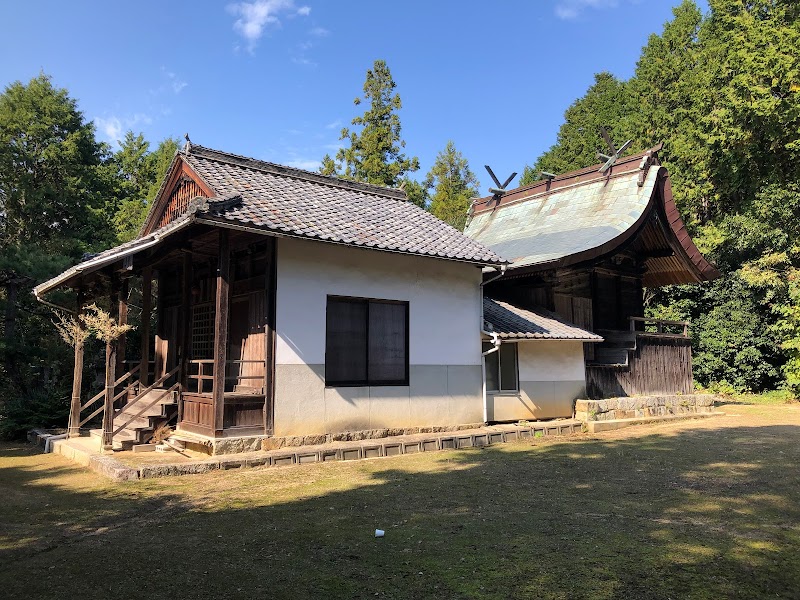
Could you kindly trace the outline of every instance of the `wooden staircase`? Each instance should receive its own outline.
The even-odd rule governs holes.
[[[129,450],[134,445],[148,443],[156,429],[175,420],[178,412],[177,393],[173,388],[149,388],[139,395],[130,400],[126,405],[115,414],[113,422],[114,426],[113,445],[114,449]],[[97,428],[90,431],[91,436],[102,439],[102,429]]]

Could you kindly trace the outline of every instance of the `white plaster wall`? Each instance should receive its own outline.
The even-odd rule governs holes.
[[[277,247],[277,286],[276,327],[277,333],[276,364],[325,364],[326,303],[328,295],[337,295],[405,301],[409,301],[409,357],[411,365],[481,365],[481,350],[479,330],[481,272],[478,267],[464,263],[360,249],[317,242],[280,238]]]
[[[490,421],[508,421],[545,419],[571,417],[574,409],[574,400],[585,397],[585,373],[583,343],[572,341],[548,340],[528,340],[517,343],[519,375],[519,391],[488,393],[487,398],[488,417]]]
[[[558,340],[532,340],[518,343],[519,381],[572,381],[585,379],[585,371],[583,342]]]
[[[469,424],[482,421],[481,343],[479,329],[481,300],[479,267],[463,263],[353,248],[303,240],[278,239],[277,258],[275,436],[300,435],[362,430]],[[326,387],[324,379],[327,295],[335,295],[409,301],[409,386]]]

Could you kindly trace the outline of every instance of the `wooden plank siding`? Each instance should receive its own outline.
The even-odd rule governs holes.
[[[586,376],[587,396],[592,399],[596,399],[625,396],[662,394],[693,394],[693,383],[691,357],[691,341],[687,338],[666,338],[653,335],[639,334],[637,338],[637,348],[629,353],[630,357],[629,367],[603,366],[590,365],[586,367]]]

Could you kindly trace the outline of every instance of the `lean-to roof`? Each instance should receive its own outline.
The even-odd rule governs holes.
[[[603,337],[583,329],[567,321],[555,313],[541,308],[534,310],[527,310],[506,302],[484,297],[483,303],[484,313],[484,330],[495,333],[503,340],[548,339],[555,340],[568,340],[592,342],[603,342]]]

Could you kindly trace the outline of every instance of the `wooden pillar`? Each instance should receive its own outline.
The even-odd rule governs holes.
[[[274,435],[274,401],[275,379],[275,344],[276,336],[275,332],[276,320],[276,272],[277,244],[275,238],[267,238],[267,253],[265,301],[266,314],[265,319],[265,374],[264,391],[265,395],[264,418],[264,435]]]
[[[117,360],[117,340],[107,340],[106,345],[105,397],[104,404],[102,438],[103,451],[112,451],[114,409],[113,402],[116,375],[115,371]],[[112,277],[110,299],[110,313],[113,320],[119,320],[119,282],[118,277],[115,273]]]
[[[118,305],[118,321],[120,325],[125,325],[128,321],[128,303],[129,281],[126,277],[120,284],[119,300]],[[128,371],[125,367],[126,347],[126,334],[123,333],[118,340],[117,349],[116,373],[120,375]]]
[[[164,306],[165,296],[163,290],[164,277],[161,270],[156,273],[157,289],[157,307],[156,330],[155,351],[154,380],[158,380],[165,372],[163,368],[166,360],[162,342],[164,335],[164,317],[165,311]]]
[[[181,319],[181,338],[178,349],[180,354],[177,358],[181,366],[180,381],[184,389],[186,389],[189,371],[189,361],[191,353],[192,320],[191,303],[192,269],[192,256],[190,252],[186,252],[183,256],[182,273],[182,296]]]
[[[83,339],[77,339],[74,350],[74,363],[72,393],[68,427],[68,437],[76,437],[80,435],[79,425],[81,418],[81,398],[82,380],[84,357],[84,343]],[[77,299],[76,322],[81,332],[86,328],[83,322],[79,317],[83,309],[84,301],[84,293],[82,289],[78,289]]]
[[[230,273],[230,251],[228,230],[220,227],[219,234],[219,250],[217,272],[216,303],[214,352],[213,393],[214,419],[214,429],[216,437],[220,437],[223,431],[226,364],[228,340],[229,312],[230,297],[229,293]]]
[[[145,388],[150,384],[149,373],[150,349],[150,322],[152,310],[152,272],[150,267],[145,267],[142,272],[142,312],[140,328],[141,334],[141,363],[139,376],[141,388]]]

